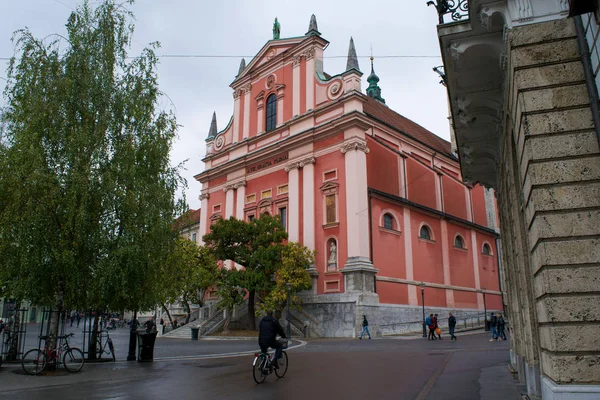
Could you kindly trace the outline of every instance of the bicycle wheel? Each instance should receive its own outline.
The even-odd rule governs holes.
[[[32,375],[39,375],[45,368],[47,364],[47,359],[45,354],[39,349],[32,349],[27,352],[23,357],[21,364],[23,369],[27,374]]]
[[[114,363],[116,360],[114,346],[111,338],[108,338],[108,344],[112,357]]]
[[[83,368],[84,364],[84,356],[81,350],[77,348],[71,348],[67,351],[66,351],[63,357],[63,364],[66,370],[70,372],[78,372]]]
[[[287,354],[284,350],[282,353],[282,357],[278,360],[278,364],[279,368],[275,369],[275,373],[278,378],[283,378],[287,371],[288,367],[288,358]]]
[[[254,362],[253,369],[253,377],[256,383],[259,384],[263,382],[266,378],[266,374],[263,374],[263,367],[267,360],[266,359],[264,355],[259,355],[261,356],[256,357]]]

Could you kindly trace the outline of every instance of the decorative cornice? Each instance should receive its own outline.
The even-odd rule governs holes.
[[[233,94],[233,98],[236,99],[237,99],[242,95],[243,91],[242,89],[237,89],[235,90],[234,90]]]
[[[248,84],[244,86],[241,90],[242,90],[246,93],[247,93],[251,92],[252,86],[251,82],[250,84],[249,82]]]
[[[303,55],[301,54],[299,54],[292,57],[293,66],[294,68],[299,66],[300,64],[301,59]]]
[[[234,185],[232,182],[231,184],[227,184],[223,187],[223,191],[226,192],[227,192],[234,189]]]
[[[350,151],[362,151],[368,154],[370,150],[367,146],[366,141],[363,140],[358,138],[351,138],[351,139],[343,143],[340,148],[340,151],[344,154]]]
[[[198,198],[202,201],[203,200],[211,198],[210,197],[210,195],[207,191],[206,193],[202,193]]]
[[[306,60],[310,60],[310,59],[314,58],[316,51],[317,50],[313,47],[312,47],[308,49],[303,53],[306,59]]]
[[[226,184],[223,188],[224,193],[225,192],[236,189],[240,187],[246,186],[246,181],[244,180],[240,181],[239,181]]]
[[[234,189],[236,189],[240,187],[245,187],[247,183],[245,180],[244,181],[240,181],[233,184]]]

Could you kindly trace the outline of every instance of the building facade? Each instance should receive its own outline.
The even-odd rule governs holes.
[[[591,0],[506,0],[502,1],[466,0],[451,5],[443,0],[434,2],[439,14],[438,31],[444,64],[459,157],[464,176],[469,182],[481,182],[497,190],[502,235],[504,272],[508,309],[511,325],[511,365],[517,370],[530,398],[587,400],[600,398],[600,342],[596,339],[600,328],[600,298],[597,293],[600,280],[600,114],[598,110],[599,30],[598,3]]]
[[[459,165],[449,143],[386,106],[372,60],[366,95],[361,90],[361,73],[352,38],[350,43],[346,70],[336,75],[324,73],[323,54],[328,42],[321,36],[313,15],[306,35],[280,39],[278,22],[274,26],[274,35],[248,64],[243,59],[233,84],[233,115],[223,130],[218,131],[215,114],[206,141],[205,171],[194,177],[202,184],[199,241],[210,229],[211,223],[220,218],[254,219],[264,214],[280,215],[290,239],[317,251],[316,264],[308,270],[313,278],[313,291],[304,294],[303,315],[313,333],[322,336],[354,336],[364,313],[378,332],[386,333],[410,328],[406,321],[421,325],[424,300],[427,312],[438,312],[445,317],[450,310],[465,314],[491,309],[503,310],[499,283],[496,205],[493,192],[480,186],[463,183]]]

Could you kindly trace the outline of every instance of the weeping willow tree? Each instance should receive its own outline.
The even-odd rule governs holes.
[[[4,94],[7,106],[1,111],[0,135],[0,285],[5,295],[49,306],[55,309],[137,310],[148,309],[163,301],[157,286],[176,238],[173,221],[183,210],[183,201],[175,199],[178,188],[185,184],[179,174],[179,167],[170,167],[169,154],[176,135],[177,125],[173,114],[160,108],[162,96],[158,88],[155,51],[158,46],[155,42],[135,57],[128,56],[133,29],[131,13],[123,6],[108,0],[93,8],[86,1],[67,19],[67,37],[35,38],[26,28],[14,34],[15,55],[9,63],[7,84]],[[58,318],[50,321],[51,336],[57,337]]]

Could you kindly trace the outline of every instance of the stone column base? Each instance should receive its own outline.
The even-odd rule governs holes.
[[[527,394],[532,398],[539,398],[541,395],[541,390],[540,377],[541,375],[539,366],[535,365],[531,365],[525,361],[525,373],[527,390]]]
[[[541,384],[542,398],[545,400],[596,400],[600,398],[600,385],[557,384],[549,378],[542,376],[541,379]]]
[[[364,257],[350,257],[341,271],[345,279],[345,292],[355,292],[374,293],[375,289],[374,283],[375,281],[375,274],[379,271],[373,267],[373,265],[369,259]]]
[[[311,267],[307,269],[308,274],[311,276],[312,282],[311,294],[317,294],[318,277],[319,273],[315,266],[311,264]]]

